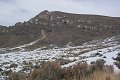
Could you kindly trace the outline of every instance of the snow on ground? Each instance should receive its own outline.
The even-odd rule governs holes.
[[[61,66],[62,67],[68,67],[76,64],[81,61],[87,61],[88,65],[89,64],[93,61],[96,61],[98,59],[103,59],[105,60],[107,65],[113,65],[113,66],[116,72],[117,70],[118,72],[118,68],[114,65],[114,60],[112,59],[113,57],[115,58],[120,51],[120,45],[116,44],[118,43],[117,40],[119,38],[111,37],[113,38],[109,38],[102,40],[103,39],[99,40],[94,40],[90,42],[84,43],[83,45],[79,46],[69,47],[71,46],[64,48],[57,48],[56,50],[56,48],[45,50],[41,50],[41,48],[36,49],[32,51],[24,51],[24,52],[20,50],[21,51],[14,51],[7,53],[7,52],[3,54],[0,54],[0,68],[4,70],[9,70],[11,69],[14,70],[13,67],[10,68],[10,65],[15,64],[17,64],[17,67],[15,67],[15,70],[18,71],[22,70],[24,66],[26,66],[25,62],[26,63],[32,62],[35,65],[41,61],[53,61],[57,59],[61,59],[61,58],[66,60],[70,60],[70,62],[66,64]],[[0,51],[1,52],[6,50],[1,48]],[[27,45],[22,45],[25,46]]]

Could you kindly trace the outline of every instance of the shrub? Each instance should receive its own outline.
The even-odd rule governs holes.
[[[2,70],[4,69],[0,68],[0,72],[4,71]]]
[[[61,68],[59,64],[56,62],[48,62],[42,67],[44,68],[38,68],[40,69],[35,68],[32,73],[31,75],[32,79],[32,80],[36,79],[37,80],[47,80],[45,79],[50,80],[59,80],[60,78],[60,72]]]
[[[102,70],[104,68],[104,64],[107,62],[102,59],[98,59],[97,61],[93,63],[93,67],[94,65],[95,69]]]
[[[12,72],[9,76],[9,80],[25,80],[26,76],[24,73],[14,72]]]
[[[118,53],[118,56],[113,60],[116,60],[115,64],[120,70],[120,53]]]
[[[18,65],[14,63],[12,64],[11,64],[9,68],[16,68]]]

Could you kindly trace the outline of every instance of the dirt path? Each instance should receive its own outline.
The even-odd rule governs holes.
[[[42,38],[39,39],[34,41],[27,44],[25,44],[21,46],[13,48],[11,48],[11,50],[18,49],[22,49],[23,51],[25,47],[28,47],[33,45],[37,43],[37,42],[42,40],[46,38],[47,37],[44,30],[41,31],[42,34]]]

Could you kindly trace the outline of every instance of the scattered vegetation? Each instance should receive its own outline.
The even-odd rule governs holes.
[[[120,53],[118,53],[118,56],[114,59],[116,60],[115,64],[120,70]]]
[[[14,63],[10,65],[10,68],[16,68],[17,66],[18,65]]]
[[[64,68],[61,68],[60,64],[58,64],[60,63],[56,61],[50,62],[46,62],[43,66],[35,68],[33,68],[32,72],[28,73],[29,74],[25,73],[23,73],[17,72],[19,73],[13,72],[9,75],[9,80],[120,80],[120,74],[115,74],[113,73],[114,71],[112,66],[104,65],[105,63],[105,61],[101,59],[97,60],[96,62],[92,62],[91,65],[89,65],[85,62],[81,62],[73,66],[68,67]]]

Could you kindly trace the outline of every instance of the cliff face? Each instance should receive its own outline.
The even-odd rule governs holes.
[[[3,27],[5,26],[0,27],[0,47],[11,47],[26,44],[35,41],[37,42],[30,46],[32,47],[36,47],[47,46],[52,44],[54,45],[63,46],[69,43],[70,42],[75,45],[78,45],[84,43],[84,42],[96,39],[104,38],[112,36],[120,35],[120,18],[111,17],[96,15],[92,15],[76,14],[66,13],[58,11],[48,12],[50,11],[45,10],[33,18],[26,22],[19,22],[14,25],[15,26],[7,27]],[[44,35],[44,39],[43,37]]]

